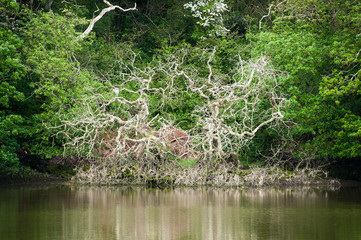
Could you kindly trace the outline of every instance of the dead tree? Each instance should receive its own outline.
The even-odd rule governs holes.
[[[238,55],[233,73],[225,74],[216,73],[212,62],[216,53],[216,48],[210,51],[204,50],[204,62],[208,75],[204,76],[193,69],[186,66],[187,53],[182,54],[179,58],[174,55],[168,56],[161,60],[156,60],[147,66],[137,67],[138,55],[131,53],[128,61],[123,61],[119,56],[117,70],[103,75],[102,86],[96,89],[90,89],[91,94],[81,99],[75,99],[72,112],[60,115],[61,125],[55,126],[66,139],[65,149],[77,151],[81,154],[118,159],[135,159],[139,161],[154,162],[165,161],[169,156],[178,157],[196,158],[201,162],[209,163],[217,160],[226,159],[246,146],[262,127],[273,127],[282,124],[283,115],[282,111],[287,100],[279,93],[278,74],[273,68],[268,59],[264,56],[256,60],[245,61]],[[179,88],[177,84],[180,80],[186,83],[188,91],[194,93],[204,100],[192,113],[197,120],[195,128],[187,132],[178,129],[172,124],[172,120],[161,112],[162,104],[172,98],[179,96]],[[150,113],[150,98],[155,96],[158,100],[157,106],[160,110],[160,114],[155,116]],[[164,75],[162,87],[154,83],[160,74]],[[182,143],[184,148],[180,149]]]
[[[280,94],[278,80],[278,74],[274,69],[267,58],[263,56],[256,60],[243,61],[240,55],[236,56],[238,58],[234,75],[214,73],[213,69],[212,62],[216,53],[216,48],[208,53],[208,58],[204,60],[208,70],[208,76],[203,78],[193,69],[186,69],[176,62],[174,71],[177,75],[182,76],[187,80],[189,91],[199,94],[205,101],[205,104],[197,107],[193,114],[198,120],[197,125],[193,132],[194,148],[203,153],[203,159],[207,159],[209,163],[213,159],[223,159],[229,156],[230,153],[237,152],[242,148],[249,143],[259,130],[263,127],[271,127],[282,123],[283,115],[281,110],[285,107],[286,99]]]

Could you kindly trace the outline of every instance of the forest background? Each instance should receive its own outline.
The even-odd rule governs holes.
[[[203,0],[192,2],[188,0],[136,0],[136,10],[124,11],[117,9],[106,13],[94,26],[89,35],[82,35],[92,19],[108,6],[105,1],[70,0],[66,1],[38,0],[25,1],[0,0],[0,168],[3,174],[18,174],[28,164],[27,159],[55,159],[60,156],[90,158],[119,154],[123,158],[124,148],[112,153],[113,143],[105,140],[110,138],[123,144],[127,136],[135,143],[153,131],[152,140],[163,129],[176,129],[192,138],[193,144],[186,158],[181,157],[183,164],[194,165],[192,161],[215,162],[232,157],[244,165],[274,163],[286,167],[304,166],[324,166],[336,164],[338,177],[358,179],[361,153],[361,83],[360,79],[361,23],[361,2],[357,0],[298,0],[278,1],[264,0],[242,1]],[[155,141],[148,152],[169,160],[179,157],[172,147]],[[110,3],[126,9],[133,9],[135,2],[128,0],[114,0]],[[243,84],[253,78],[259,80]],[[167,154],[159,153],[160,147]]]

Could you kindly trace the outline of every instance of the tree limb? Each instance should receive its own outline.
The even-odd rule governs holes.
[[[259,22],[259,30],[263,27],[261,27],[263,19],[267,17],[270,17],[272,7],[272,3],[269,7],[267,15],[262,16],[262,17]],[[288,1],[286,0],[284,1],[283,1],[276,5],[275,8],[276,8],[280,5]]]
[[[92,30],[94,26],[94,24],[102,18],[104,14],[113,10],[118,9],[119,9],[124,12],[136,10],[136,5],[137,7],[136,2],[133,8],[123,9],[125,8],[120,7],[117,5],[113,5],[108,2],[109,1],[103,0],[104,3],[108,5],[108,7],[102,10],[98,16],[92,19],[88,27],[78,38],[78,40],[80,39],[84,39]]]

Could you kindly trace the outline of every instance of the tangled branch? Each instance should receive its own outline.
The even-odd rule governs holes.
[[[103,75],[101,82],[101,87],[88,90],[92,93],[82,99],[75,99],[71,111],[60,115],[61,125],[55,127],[59,129],[58,134],[64,134],[66,141],[64,146],[67,151],[75,151],[80,155],[120,160],[136,161],[142,166],[156,166],[160,168],[176,164],[179,159],[196,159],[199,164],[208,164],[232,158],[237,163],[237,153],[251,141],[260,129],[267,127],[276,127],[282,124],[283,115],[281,110],[285,107],[286,99],[278,92],[278,80],[279,74],[274,70],[266,57],[262,57],[257,60],[244,60],[238,54],[232,73],[222,73],[216,70],[215,56],[217,52],[214,48],[210,51],[204,50],[203,59],[206,73],[201,73],[186,64],[186,58],[190,57],[185,51],[179,56],[173,53],[161,60],[155,60],[145,67],[138,67],[139,58],[136,54],[132,53],[130,58],[126,60],[119,58],[116,68]],[[171,117],[164,112],[163,105],[175,98],[180,98],[187,92],[195,95],[198,99],[202,99],[191,113],[196,121],[192,129],[185,131],[175,126]],[[186,89],[180,88],[179,83],[186,84]]]
[[[181,70],[181,65],[176,65],[175,73],[186,78],[188,87],[191,92],[197,93],[204,99],[206,103],[198,107],[193,113],[198,120],[197,125],[193,132],[193,138],[198,140],[197,147],[203,153],[203,157],[209,160],[213,158],[220,159],[228,158],[230,152],[237,152],[247,144],[256,134],[262,127],[266,126],[270,127],[282,123],[283,115],[281,111],[285,107],[286,99],[279,94],[278,87],[277,73],[271,66],[268,59],[264,56],[255,61],[244,61],[239,54],[234,75],[223,74],[215,73],[211,64],[217,49],[213,49],[207,60],[208,76],[202,78],[198,73],[193,70]]]

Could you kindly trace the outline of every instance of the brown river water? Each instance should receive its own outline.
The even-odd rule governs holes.
[[[234,239],[331,239],[361,239],[361,188],[357,187],[334,190],[311,188],[218,189],[214,188],[199,188],[153,189],[138,187],[83,187],[61,186],[0,186],[0,240],[38,240],[105,239],[109,240],[116,239]]]

